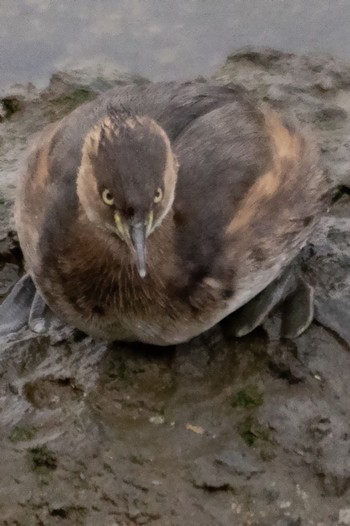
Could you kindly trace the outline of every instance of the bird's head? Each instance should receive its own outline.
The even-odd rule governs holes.
[[[139,274],[143,278],[147,273],[146,257],[146,241],[170,210],[174,199],[178,165],[167,134],[154,120],[148,117],[131,115],[124,110],[118,111],[110,107],[106,116],[86,135],[83,146],[81,163],[77,180],[77,190],[79,201],[88,218],[97,226],[117,235],[134,253]]]

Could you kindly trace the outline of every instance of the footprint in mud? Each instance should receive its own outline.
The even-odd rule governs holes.
[[[54,409],[67,402],[81,399],[83,395],[82,391],[75,383],[74,378],[67,377],[61,378],[57,378],[50,376],[39,378],[31,382],[26,383],[23,388],[23,392],[27,400],[35,407],[39,409],[47,408]]]

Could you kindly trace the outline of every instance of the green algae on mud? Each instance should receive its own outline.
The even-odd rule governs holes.
[[[262,441],[266,442],[269,441],[269,429],[265,426],[261,425],[253,415],[249,415],[239,422],[237,428],[239,434],[249,447],[255,446],[258,441]]]
[[[29,441],[33,439],[34,438],[36,433],[34,429],[29,427],[19,426],[15,426],[11,431],[8,436],[9,440],[14,443],[19,442]]]
[[[43,468],[47,468],[48,470],[52,470],[56,469],[57,465],[57,458],[53,452],[49,449],[47,445],[43,445],[30,449],[29,451],[32,463],[33,469],[35,470],[39,470]]]
[[[258,407],[263,404],[263,395],[257,386],[253,385],[247,385],[246,387],[238,391],[234,396],[232,400],[231,404],[233,408],[239,407],[246,408],[254,408]]]

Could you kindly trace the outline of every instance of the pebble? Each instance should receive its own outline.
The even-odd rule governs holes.
[[[339,511],[339,525],[348,525],[350,526],[350,508],[344,508]]]
[[[282,501],[280,504],[280,509],[286,509],[290,507],[291,506],[291,502],[289,501]]]
[[[197,434],[201,434],[200,435],[204,434],[204,429],[200,426],[194,425],[187,423],[186,425],[186,429],[191,431]]]
[[[157,415],[158,416],[153,416],[149,418],[149,422],[155,425],[159,425],[164,424],[165,420],[163,416]]]

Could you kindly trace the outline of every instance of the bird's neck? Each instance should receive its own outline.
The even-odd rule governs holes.
[[[149,274],[155,276],[160,273],[160,274],[174,272],[176,264],[176,249],[175,245],[176,241],[175,234],[174,216],[173,209],[171,209],[164,218],[160,225],[154,230],[148,238],[146,246],[147,254],[147,266]]]
[[[148,283],[150,278],[155,279],[164,279],[164,276],[175,272],[176,263],[175,228],[173,209],[170,209],[162,221],[148,237],[146,243],[146,256],[147,274],[145,279],[140,278],[140,284]],[[114,234],[105,230],[96,230],[96,227],[91,227],[91,236],[95,238],[95,247],[94,252],[100,254],[105,261],[109,261],[108,267],[122,273],[124,276],[129,275],[134,279],[137,273],[135,255],[125,242]],[[87,219],[84,225],[91,225],[90,221]]]

